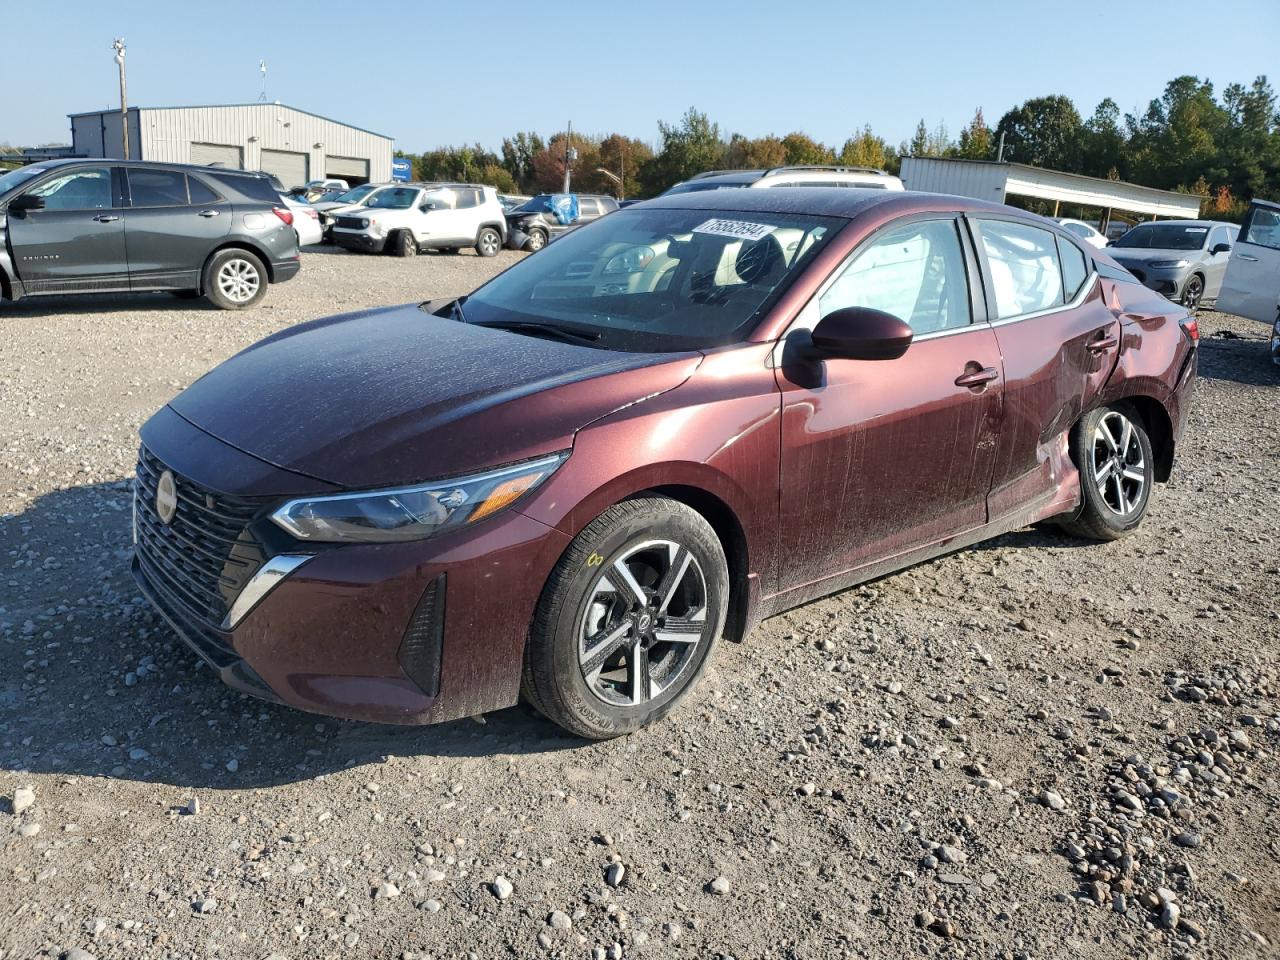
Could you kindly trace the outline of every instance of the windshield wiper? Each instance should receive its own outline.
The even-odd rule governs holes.
[[[488,323],[477,323],[473,325],[489,328],[509,330],[514,332],[548,336],[572,343],[593,344],[601,339],[601,333],[592,331],[579,331],[555,324],[537,321],[499,321]]]

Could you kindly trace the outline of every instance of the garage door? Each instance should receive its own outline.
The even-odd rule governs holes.
[[[363,159],[331,156],[326,158],[326,177],[348,179],[353,177],[363,182],[367,182],[369,177],[369,160]]]
[[[308,154],[302,153],[262,149],[261,155],[260,169],[277,177],[286,189],[306,184],[309,180],[308,171]]]
[[[238,146],[206,143],[191,143],[191,164],[203,166],[217,165],[234,169],[243,169],[242,149]]]

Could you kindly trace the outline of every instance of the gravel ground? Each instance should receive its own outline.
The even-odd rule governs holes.
[[[130,480],[139,424],[181,387],[231,353],[280,327],[339,310],[461,292],[518,257],[423,256],[409,262],[320,251],[306,255],[303,273],[248,313],[226,313],[157,296],[29,301],[0,308],[0,896],[0,960],[35,957],[724,957],[1256,957],[1280,955],[1280,620],[1276,601],[1280,570],[1280,370],[1267,361],[1260,326],[1205,312],[1200,388],[1179,467],[1138,534],[1115,545],[1082,545],[1050,531],[1024,530],[770,620],[743,645],[724,645],[693,702],[665,723],[613,743],[581,744],[522,708],[433,728],[394,728],[329,721],[238,696],[222,687],[137,596],[127,571]]]

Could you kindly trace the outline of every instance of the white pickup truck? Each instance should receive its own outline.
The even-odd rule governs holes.
[[[480,256],[489,257],[496,255],[502,247],[506,237],[506,220],[494,187],[448,183],[381,188],[361,208],[339,214],[334,221],[331,234],[335,244],[350,249],[376,253],[387,251],[402,257],[412,256],[424,249],[438,249],[457,253],[462,247],[473,247]]]

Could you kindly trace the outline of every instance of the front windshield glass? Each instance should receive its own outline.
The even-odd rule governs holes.
[[[681,351],[738,342],[847,220],[838,218],[776,213],[654,209],[632,207],[572,231],[489,282],[462,303],[466,321],[479,324],[548,324],[598,340],[599,347],[637,351]]]
[[[407,209],[413,206],[418,194],[417,189],[407,188],[388,188],[380,191],[368,199],[365,206],[371,209]]]
[[[340,202],[354,204],[362,200],[377,188],[372,185],[361,185],[337,196],[335,199]]]
[[[1113,243],[1114,247],[1174,250],[1200,250],[1206,242],[1209,227],[1201,225],[1171,224],[1151,224],[1136,226]]]
[[[37,166],[27,166],[12,170],[0,175],[0,195],[44,173],[48,168]]]

